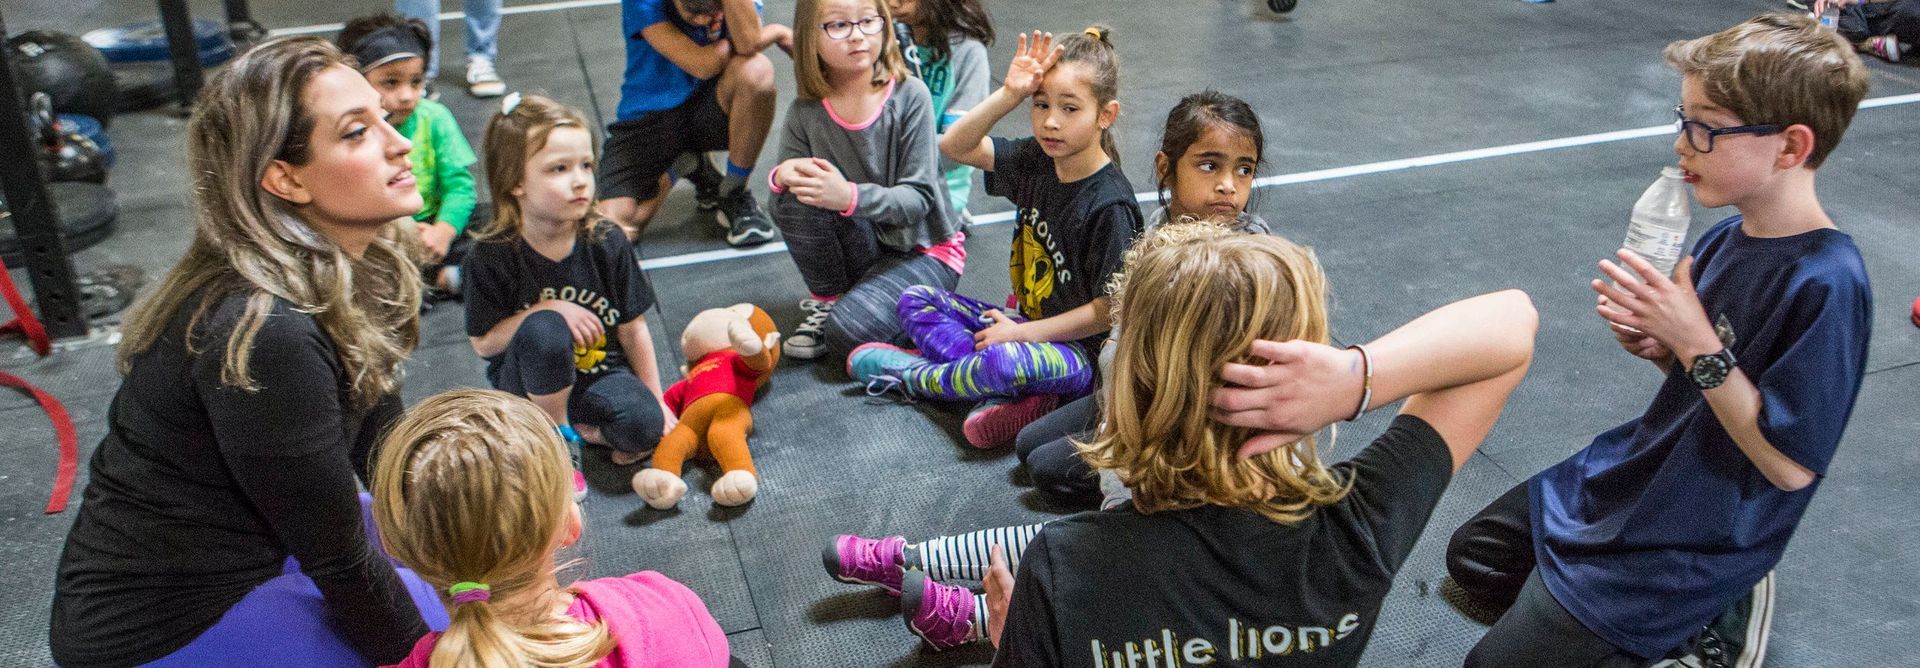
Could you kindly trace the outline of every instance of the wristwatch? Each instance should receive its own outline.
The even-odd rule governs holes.
[[[1693,384],[1701,390],[1710,390],[1721,385],[1735,365],[1736,361],[1730,349],[1724,347],[1718,352],[1695,357],[1688,370],[1688,375]]]

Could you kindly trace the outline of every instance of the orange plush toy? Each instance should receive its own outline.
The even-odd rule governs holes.
[[[685,358],[692,361],[683,379],[667,389],[663,398],[679,419],[677,426],[664,436],[654,453],[650,467],[635,474],[632,487],[652,508],[665,509],[676,506],[688,488],[680,478],[685,460],[703,449],[718,462],[723,473],[710,490],[716,504],[735,507],[754,499],[759,485],[746,440],[753,427],[750,406],[757,390],[765,385],[780,356],[780,335],[768,313],[750,304],[738,304],[722,309],[710,309],[697,314],[683,332],[681,343]]]

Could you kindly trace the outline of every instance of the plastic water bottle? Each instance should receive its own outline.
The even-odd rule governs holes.
[[[1681,254],[1691,220],[1691,207],[1683,173],[1678,167],[1664,167],[1660,178],[1647,189],[1634,205],[1623,247],[1646,259],[1665,275],[1670,275]]]
[[[1826,28],[1837,30],[1837,26],[1839,18],[1839,8],[1837,3],[1833,2],[1829,2],[1824,6],[1823,10],[1817,18],[1819,23]]]

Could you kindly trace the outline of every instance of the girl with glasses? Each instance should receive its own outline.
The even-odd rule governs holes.
[[[895,313],[895,305],[908,287],[927,284],[953,290],[965,265],[960,223],[947,202],[939,170],[932,101],[926,85],[908,75],[886,6],[877,0],[801,0],[796,9],[795,63],[799,94],[786,115],[779,162],[769,177],[772,217],[783,234],[810,296],[800,304],[806,316],[786,337],[784,353],[802,359],[845,354],[855,346],[870,342],[906,343],[906,336]]]

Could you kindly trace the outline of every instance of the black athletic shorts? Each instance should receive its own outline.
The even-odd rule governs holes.
[[[681,154],[690,151],[715,151],[728,149],[729,119],[717,101],[717,77],[703,82],[684,102],[675,108],[653,112],[635,119],[618,121],[608,126],[597,179],[600,200],[629,196],[644,202],[659,195],[659,178]]]

